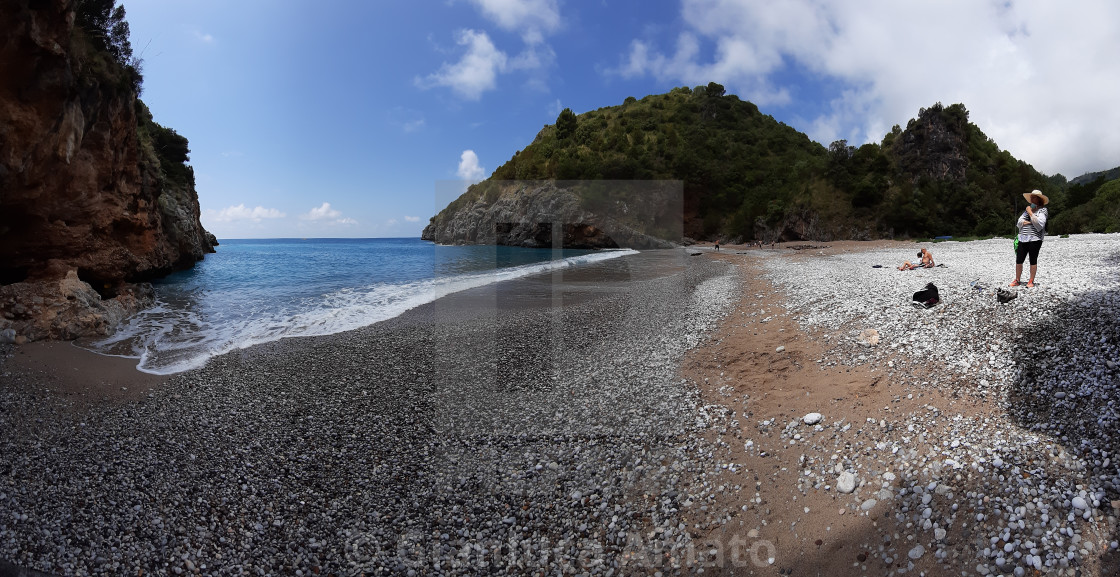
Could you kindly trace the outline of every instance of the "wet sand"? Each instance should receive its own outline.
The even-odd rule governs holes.
[[[29,387],[39,389],[76,406],[138,400],[167,381],[168,377],[144,373],[136,369],[137,360],[97,354],[67,342],[46,342],[29,343],[19,346],[7,345],[0,349],[0,371],[10,387]]]

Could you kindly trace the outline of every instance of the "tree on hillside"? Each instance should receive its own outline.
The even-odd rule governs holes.
[[[572,112],[570,108],[565,108],[559,115],[556,122],[556,131],[558,140],[564,140],[576,133],[578,125],[578,120],[576,115]]]
[[[721,97],[725,95],[726,91],[724,86],[715,82],[710,82],[707,86],[706,92],[707,96],[712,97]]]
[[[116,0],[80,0],[76,9],[77,21],[85,29],[100,48],[109,52],[120,65],[124,66],[131,65],[133,53],[129,37],[130,32],[128,23],[125,19],[125,10],[123,6],[116,6]]]

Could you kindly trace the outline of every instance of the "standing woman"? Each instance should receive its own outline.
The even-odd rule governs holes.
[[[1033,288],[1037,269],[1037,257],[1046,233],[1045,228],[1048,215],[1045,206],[1048,202],[1048,198],[1037,189],[1023,195],[1030,204],[1019,218],[1016,225],[1019,229],[1016,256],[1015,279],[1009,286],[1019,286],[1024,261],[1029,255],[1030,261],[1030,276],[1026,287]]]

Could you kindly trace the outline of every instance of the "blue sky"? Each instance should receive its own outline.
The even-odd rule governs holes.
[[[854,144],[880,140],[893,124],[903,125],[925,105],[964,102],[974,122],[1002,147],[1045,173],[1074,175],[1120,166],[1120,108],[1114,104],[1120,88],[1120,42],[1112,27],[1120,18],[1120,4],[1113,2],[988,2],[976,0],[686,0],[667,2],[588,0],[319,1],[119,0],[126,8],[134,51],[144,59],[144,99],[159,122],[188,137],[205,227],[221,238],[298,237],[414,237],[461,185],[453,181],[483,179],[523,147],[566,106],[578,113],[674,88],[715,82],[825,145],[841,137]]]

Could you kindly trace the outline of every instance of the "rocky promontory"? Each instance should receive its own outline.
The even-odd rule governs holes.
[[[596,182],[568,183],[561,181],[488,181],[474,186],[432,219],[420,238],[443,244],[485,244],[539,248],[572,248],[581,249],[626,248],[643,249],[672,247],[671,238],[680,239],[681,190],[678,182]]]
[[[136,284],[188,267],[213,250],[217,240],[203,228],[185,138],[155,123],[137,95],[139,73],[100,51],[76,18],[77,3],[61,0],[40,2],[18,0],[0,5],[0,75],[6,80],[0,84],[0,340],[68,338],[109,332],[119,319],[144,305],[148,291]]]

